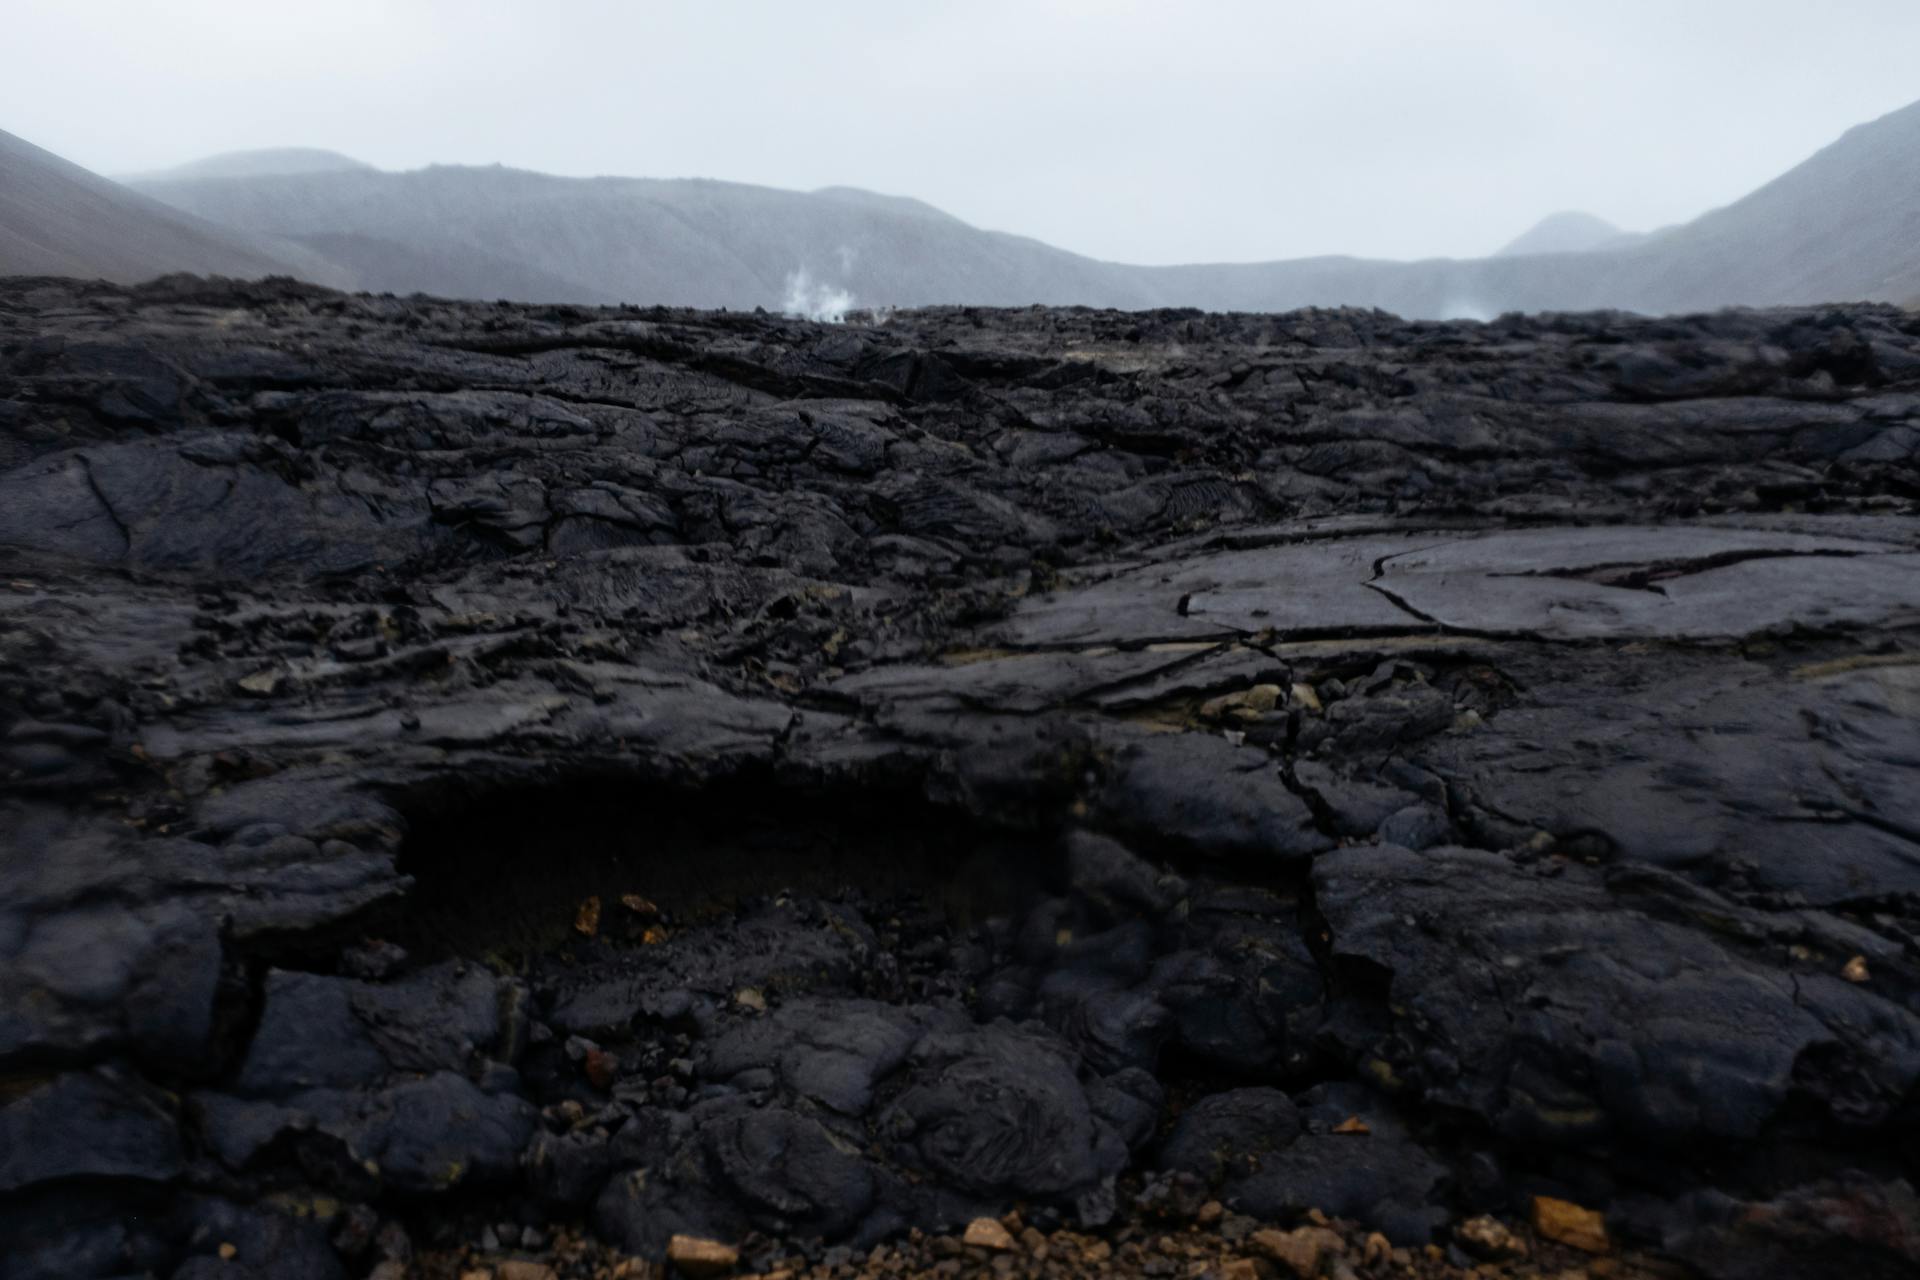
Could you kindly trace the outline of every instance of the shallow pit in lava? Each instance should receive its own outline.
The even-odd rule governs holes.
[[[596,937],[615,944],[647,944],[674,927],[715,920],[782,897],[912,899],[961,927],[1012,914],[1066,885],[1057,833],[997,829],[902,786],[887,788],[785,786],[758,770],[696,787],[607,776],[442,792],[413,804],[398,867],[414,880],[403,907],[386,925],[391,937],[419,957],[456,955],[514,961]]]

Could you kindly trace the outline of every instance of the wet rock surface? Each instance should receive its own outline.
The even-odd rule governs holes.
[[[782,1265],[879,1270],[1259,1275],[1574,1264],[1565,1235],[1712,1276],[1904,1273],[1918,1256],[1911,1222],[1920,1118],[1920,319],[1871,307],[1648,320],[1602,314],[1424,326],[1357,310],[1269,316],[938,309],[834,328],[739,314],[471,305],[178,279],[130,290],[57,281],[0,281],[0,1214],[4,1276],[390,1275],[459,1258],[636,1276],[679,1249],[684,1273]],[[1543,1203],[1592,1228],[1529,1226]]]

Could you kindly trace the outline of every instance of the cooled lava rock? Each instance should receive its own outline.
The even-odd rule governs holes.
[[[133,289],[58,280],[0,281],[0,1232],[0,1277],[392,1274],[419,1248],[540,1253],[575,1228],[656,1259],[680,1236],[743,1259],[843,1260],[987,1220],[1014,1246],[1138,1258],[1133,1222],[1213,1223],[1229,1245],[1327,1213],[1359,1223],[1368,1268],[1457,1237],[1445,1225],[1559,1201],[1600,1212],[1608,1238],[1722,1277],[1910,1266],[1920,1094],[1920,316],[1869,306],[1647,319],[1607,313],[1423,325],[1357,309],[1274,316],[936,309],[829,327],[758,314],[471,304],[176,277]]]

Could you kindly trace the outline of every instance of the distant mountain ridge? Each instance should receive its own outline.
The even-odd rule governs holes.
[[[1658,313],[1756,305],[1878,300],[1904,302],[1920,296],[1920,102],[1854,128],[1812,157],[1741,200],[1682,225],[1635,237],[1586,214],[1553,214],[1490,258],[1387,262],[1343,257],[1152,267],[1099,261],[1017,235],[978,229],[922,201],[841,187],[802,192],[701,179],[567,178],[502,167],[438,166],[388,173],[332,152],[292,149],[217,157],[132,182],[138,207],[151,215],[159,201],[211,239],[223,237],[310,279],[367,290],[553,302],[627,302],[834,312],[846,306],[1077,304],[1128,309],[1185,305],[1214,310],[1277,311],[1312,305],[1369,305],[1410,317],[1490,316],[1502,312],[1609,308]],[[51,260],[7,248],[12,214],[0,203],[0,274]],[[150,255],[156,270],[181,269],[177,255]],[[125,191],[68,165],[102,191]]]

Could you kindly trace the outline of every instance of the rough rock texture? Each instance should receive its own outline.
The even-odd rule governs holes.
[[[656,1258],[674,1237],[785,1242],[812,1259],[1022,1209],[1046,1232],[1225,1210],[1282,1225],[1322,1210],[1419,1247],[1463,1214],[1523,1215],[1536,1195],[1603,1209],[1614,1238],[1731,1277],[1843,1258],[1862,1276],[1910,1266],[1920,1059],[1920,320],[1890,309],[1760,312],[1655,321],[1600,314],[1422,326],[1356,310],[1268,316],[935,310],[839,328],[742,315],[465,305],[178,279],[132,290],[37,280],[0,282],[0,1211],[5,1276],[238,1275],[264,1251],[289,1275],[361,1274],[420,1245],[540,1248],[560,1223]]]

